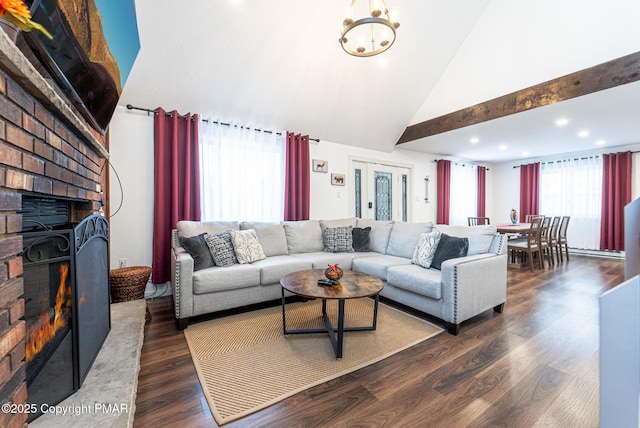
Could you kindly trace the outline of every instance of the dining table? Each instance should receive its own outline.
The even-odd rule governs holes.
[[[497,232],[503,234],[518,234],[527,233],[531,227],[531,223],[510,223],[508,224],[502,224],[496,225]]]

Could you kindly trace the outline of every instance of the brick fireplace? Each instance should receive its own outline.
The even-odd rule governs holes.
[[[76,224],[86,217],[99,211],[104,196],[99,191],[106,188],[108,168],[103,167],[108,156],[106,138],[91,129],[73,107],[29,61],[29,53],[20,37],[16,46],[0,31],[0,403],[24,404],[29,402],[26,384],[25,355],[26,324],[24,320],[25,304],[23,298],[24,288],[22,251],[23,247],[21,210],[23,197],[49,198],[68,201],[71,208],[71,223]],[[0,413],[0,426],[11,427],[24,425],[27,414]]]

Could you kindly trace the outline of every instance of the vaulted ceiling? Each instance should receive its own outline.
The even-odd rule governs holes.
[[[225,121],[264,128],[308,133],[312,138],[390,152],[407,127],[640,50],[640,3],[635,0],[596,1],[502,0],[387,0],[388,8],[395,10],[401,23],[395,43],[387,52],[367,59],[348,56],[337,43],[348,0],[274,0],[266,1],[232,0],[192,0],[182,3],[166,0],[136,0],[141,49],[119,104],[191,112]],[[640,142],[640,84],[631,83],[567,101],[405,143],[401,147],[437,154],[487,162],[493,162],[594,148],[596,138],[612,146]],[[552,123],[561,116],[569,119],[569,125],[560,130]],[[583,128],[590,131],[590,139],[574,135]],[[474,136],[480,141],[473,145],[468,141]]]

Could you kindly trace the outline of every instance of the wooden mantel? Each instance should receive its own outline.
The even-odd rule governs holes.
[[[407,127],[396,145],[427,137],[521,112],[622,85],[640,80],[640,51],[632,54],[616,59],[564,76],[484,102],[438,117]]]

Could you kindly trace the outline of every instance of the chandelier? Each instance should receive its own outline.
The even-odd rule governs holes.
[[[348,54],[359,57],[367,57],[376,55],[383,52],[393,45],[396,37],[396,30],[400,25],[396,18],[391,16],[384,0],[367,0],[359,2],[360,7],[356,7],[356,0],[352,0],[351,5],[347,10],[346,18],[344,19],[342,32],[339,41],[342,47]],[[355,21],[353,16],[363,16]],[[368,1],[368,7],[364,4]]]

